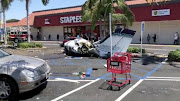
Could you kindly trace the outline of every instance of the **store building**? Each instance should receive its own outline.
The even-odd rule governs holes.
[[[177,9],[180,9],[180,1],[178,0],[169,1],[164,4],[157,1],[162,1],[160,0],[156,0],[157,2],[152,5],[148,4],[145,0],[138,0],[136,1],[128,1],[126,2],[129,6],[135,16],[135,21],[131,27],[129,28],[137,31],[134,38],[133,39],[132,43],[140,43],[141,23],[143,21],[145,21],[145,31],[143,37],[143,43],[147,43],[147,37],[148,33],[151,36],[150,41],[150,43],[155,44],[173,44],[174,40],[174,32],[178,32],[180,37],[180,14]],[[100,36],[100,27],[98,23],[97,24],[96,29],[92,32],[91,33],[90,27],[90,23],[88,22],[82,22],[81,7],[82,6],[75,6],[77,7],[72,7],[56,9],[40,11],[33,12],[30,16],[31,32],[31,33],[36,41],[38,37],[38,39],[41,40],[58,40],[62,41],[66,36],[75,36],[80,35],[87,38],[93,38],[94,40],[98,40]],[[20,26],[24,26],[26,24],[25,17],[23,20],[19,21],[16,25]],[[119,12],[118,9],[117,12]],[[153,36],[155,35],[156,37]]]

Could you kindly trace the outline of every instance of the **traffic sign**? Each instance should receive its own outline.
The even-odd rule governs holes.
[[[143,31],[144,33],[145,29],[145,23],[144,20],[141,24],[141,31]]]
[[[1,34],[4,34],[4,30],[5,29],[1,28]]]

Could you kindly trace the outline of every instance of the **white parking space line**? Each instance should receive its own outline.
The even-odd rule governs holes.
[[[90,82],[95,80],[69,80],[71,83],[71,81],[74,82]],[[65,81],[63,80],[59,80],[56,79],[52,80],[47,80],[50,81]]]
[[[157,49],[153,48],[144,48],[147,50],[156,50],[167,51],[169,49],[159,49],[155,48]]]
[[[84,82],[95,81],[93,80],[76,80],[80,82],[84,81]]]
[[[127,95],[140,84],[143,83],[141,82],[145,80],[143,79],[140,80],[134,85],[125,92],[117,99],[114,101],[120,101]]]
[[[60,45],[58,44],[43,44],[46,45]]]
[[[148,78],[144,80],[149,80],[150,82],[150,80],[154,81],[152,80],[157,81],[180,81],[180,77],[159,77],[149,76],[151,77],[146,77]]]
[[[79,83],[81,82],[69,79],[57,78],[53,80],[47,80],[50,81],[65,81],[70,82]]]
[[[162,78],[166,79],[168,78],[171,79],[180,79],[180,77],[157,77],[151,76],[146,78],[157,78],[155,79],[159,78],[164,79]]]
[[[69,57],[70,56],[63,58],[65,59],[82,59],[84,57],[71,57],[73,56]]]
[[[71,91],[67,93],[62,95],[63,96],[60,96],[50,101],[57,101],[69,95],[82,89],[100,80],[100,78],[97,79],[92,81],[82,86]]]
[[[153,81],[180,81],[180,79],[146,79],[144,80]]]
[[[154,72],[161,67],[162,63],[162,61],[158,66],[158,67],[153,70],[148,74],[147,73],[147,77],[145,79],[141,79],[134,85],[125,92],[117,99],[114,101],[120,101],[125,97],[134,89],[140,84],[147,78],[148,78],[148,76],[152,74]],[[164,60],[167,61],[167,59]],[[163,60],[163,62],[164,62],[164,61]]]

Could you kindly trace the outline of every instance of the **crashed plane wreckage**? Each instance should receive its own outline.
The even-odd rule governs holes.
[[[64,48],[66,55],[86,55],[99,57],[106,58],[110,57],[110,52],[111,46],[110,35],[104,39],[100,41],[94,42],[93,44],[89,42],[90,41],[84,39],[80,37],[76,39],[72,40],[69,41],[65,43],[65,47]],[[119,31],[114,31],[116,32],[112,34],[112,53],[119,52],[126,52],[132,40],[133,36],[134,36],[136,31],[131,30],[127,29],[119,29]]]

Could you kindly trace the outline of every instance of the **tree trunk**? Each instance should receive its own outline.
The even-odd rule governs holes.
[[[102,29],[102,19],[100,19],[100,40],[104,39],[103,38]]]
[[[103,31],[103,36],[105,39],[106,35],[106,19],[104,18]]]
[[[29,19],[29,0],[26,0],[26,5],[27,17],[27,26],[28,38],[28,43],[30,43],[30,32]]]
[[[3,16],[4,28],[4,33],[5,37],[4,35],[4,42],[6,46],[7,44],[7,39],[6,26],[6,22],[5,13],[5,9],[3,12]]]

